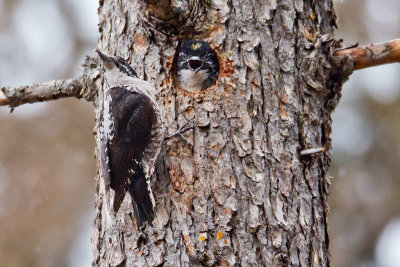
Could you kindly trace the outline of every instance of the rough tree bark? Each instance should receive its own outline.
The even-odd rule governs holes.
[[[139,230],[134,227],[129,196],[125,199],[116,220],[109,216],[105,203],[105,187],[100,172],[97,178],[96,213],[93,240],[94,266],[199,266],[203,265],[230,266],[329,266],[329,242],[327,230],[327,199],[330,180],[328,173],[331,147],[331,114],[338,101],[342,84],[352,70],[351,62],[345,59],[332,64],[329,58],[335,45],[333,34],[336,19],[331,0],[312,1],[304,0],[228,0],[160,0],[117,0],[100,1],[99,14],[100,35],[97,48],[108,55],[117,55],[128,59],[140,77],[152,82],[159,92],[158,100],[165,109],[167,128],[170,134],[190,120],[194,121],[194,131],[189,133],[186,141],[179,138],[173,139],[166,144],[158,160],[156,172],[151,181],[156,203],[154,226]],[[217,85],[203,92],[189,94],[174,86],[174,54],[179,43],[187,39],[205,39],[219,54],[221,73]],[[62,96],[83,97],[93,102],[98,117],[105,88],[102,84],[100,63],[94,54],[87,61],[80,82],[67,81],[61,85]],[[4,101],[14,106],[34,100],[19,100],[20,91],[2,87]],[[99,156],[99,140],[97,136],[96,156]],[[36,101],[42,99],[34,94]]]
[[[329,266],[329,246],[327,230],[327,198],[329,182],[331,115],[340,95],[341,81],[336,68],[328,60],[334,43],[333,34],[336,20],[331,1],[249,1],[148,1],[101,1],[99,10],[100,32],[98,47],[103,52],[128,58],[141,77],[152,82],[159,91],[159,101],[166,111],[166,123],[170,133],[190,120],[194,121],[195,129],[185,141],[178,138],[168,143],[158,161],[156,175],[151,179],[156,200],[156,218],[153,226],[140,231],[134,228],[131,218],[131,207],[127,198],[116,221],[109,217],[105,208],[104,185],[99,175],[96,205],[97,213],[93,238],[95,265],[180,266],[211,265]],[[218,53],[221,63],[221,74],[218,85],[201,93],[189,94],[174,87],[173,62],[175,50],[181,40],[194,38],[207,40]],[[302,156],[300,150],[324,147],[324,152]],[[94,103],[97,111],[103,94],[101,89]]]

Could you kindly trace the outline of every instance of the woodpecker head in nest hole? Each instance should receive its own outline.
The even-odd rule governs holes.
[[[177,81],[180,87],[190,92],[205,90],[216,83],[220,70],[220,66],[218,58],[216,54],[209,44],[201,40],[190,40],[183,43],[177,58]]]

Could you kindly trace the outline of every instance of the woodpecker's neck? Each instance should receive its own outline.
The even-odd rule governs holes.
[[[120,72],[118,69],[113,69],[106,72],[105,73],[105,80],[107,85],[109,89],[116,87],[127,87],[129,90],[137,92],[143,94],[152,99],[155,99],[156,92],[153,86],[147,82],[136,77],[132,77]]]
[[[183,69],[179,71],[178,76],[178,80],[181,87],[186,90],[191,92],[198,91],[204,89],[204,82],[209,76],[207,70],[200,70],[196,72],[191,71],[193,70],[187,69]]]

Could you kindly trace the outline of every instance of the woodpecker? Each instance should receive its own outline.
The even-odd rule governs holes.
[[[101,166],[107,193],[110,187],[115,193],[113,204],[113,209],[116,214],[127,192],[130,194],[135,217],[139,228],[146,221],[151,225],[154,218],[154,201],[150,185],[150,178],[154,170],[155,163],[164,139],[164,126],[162,112],[155,99],[155,89],[150,83],[138,78],[137,74],[122,57],[109,57],[97,51],[103,63],[103,70],[107,88],[102,105],[100,128],[101,148]]]
[[[220,66],[218,58],[216,54],[209,44],[201,40],[192,40],[184,42],[178,54],[177,61],[177,81],[180,87],[191,92],[204,90],[215,84],[218,79],[218,77],[220,70]]]

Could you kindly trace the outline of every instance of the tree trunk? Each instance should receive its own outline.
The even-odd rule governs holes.
[[[104,182],[99,174],[97,185],[95,230],[93,236],[94,266],[199,266],[203,265],[230,266],[329,266],[329,243],[327,229],[327,199],[329,184],[331,113],[336,105],[345,75],[330,63],[329,56],[334,45],[333,34],[336,20],[331,1],[273,0],[219,0],[205,1],[183,0],[113,1],[100,1],[99,16],[100,35],[98,49],[107,54],[127,58],[140,77],[151,82],[159,92],[158,101],[165,110],[168,135],[189,121],[194,120],[194,129],[185,139],[176,138],[166,143],[158,160],[156,171],[151,180],[156,202],[154,225],[141,230],[134,227],[129,196],[125,199],[115,220],[106,210]],[[204,39],[218,52],[221,65],[220,77],[216,86],[200,93],[187,93],[174,86],[174,53],[179,43],[188,39]],[[101,84],[101,66],[97,60],[89,58],[85,70],[86,77],[93,82],[92,87],[102,88],[94,99],[97,117],[105,88]],[[313,152],[299,154],[302,150],[322,148]],[[98,137],[96,153],[98,159],[100,143]]]

